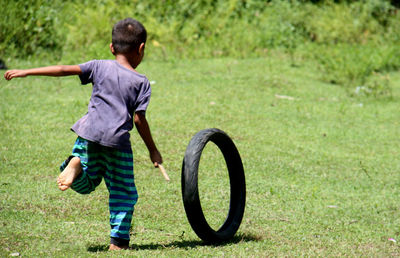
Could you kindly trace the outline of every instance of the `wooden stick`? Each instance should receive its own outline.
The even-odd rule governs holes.
[[[165,168],[160,164],[158,164],[158,166],[160,170],[166,181],[170,181],[170,179],[167,173],[166,172]]]

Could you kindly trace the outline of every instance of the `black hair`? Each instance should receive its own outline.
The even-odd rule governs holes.
[[[115,53],[119,53],[124,54],[133,51],[138,50],[141,43],[145,43],[147,38],[147,34],[146,30],[142,24],[138,21],[134,19],[130,18],[125,19],[120,21],[115,24],[112,30],[112,42],[114,49]]]

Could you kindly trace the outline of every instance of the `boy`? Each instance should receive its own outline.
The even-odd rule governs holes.
[[[151,160],[156,168],[162,162],[162,158],[152,138],[145,114],[150,99],[151,91],[148,79],[134,70],[143,59],[147,33],[142,24],[134,19],[128,18],[115,23],[112,32],[112,42],[109,47],[116,60],[94,60],[78,65],[62,65],[20,70],[9,70],[4,75],[5,79],[10,80],[17,77],[24,77],[32,75],[58,76],[79,75],[82,84],[93,83],[93,89],[87,113],[72,126],[71,130],[75,132],[78,136],[71,155],[60,167],[61,173],[57,179],[57,183],[60,190],[64,191],[70,188],[81,194],[88,194],[98,186],[103,177],[109,192],[109,200],[111,235],[110,250],[127,249],[129,245],[129,233],[134,206],[138,198],[133,176],[133,158],[129,132],[132,128],[134,122],[139,133],[149,151]]]

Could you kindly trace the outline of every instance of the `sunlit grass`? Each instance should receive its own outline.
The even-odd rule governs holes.
[[[226,164],[223,155],[217,146],[211,142],[209,142],[204,149],[201,156],[199,170],[198,169],[199,191],[202,209],[210,227],[217,231],[223,224],[228,215],[230,199],[230,190],[229,177]]]
[[[164,158],[164,164],[171,179],[168,184],[149,161],[147,150],[136,132],[132,132],[135,163],[135,178],[139,194],[133,221],[131,250],[119,252],[117,256],[183,256],[188,257],[211,256],[398,256],[399,244],[387,239],[400,240],[399,183],[399,99],[399,73],[392,73],[390,77],[393,99],[377,99],[370,97],[351,97],[342,87],[322,82],[314,64],[305,62],[300,66],[290,66],[285,56],[271,54],[268,58],[238,60],[232,59],[216,59],[162,63],[146,61],[138,68],[153,81],[153,95],[147,114],[153,135]],[[0,82],[0,257],[19,252],[23,256],[109,256],[107,249],[109,238],[107,191],[103,183],[93,194],[82,196],[72,191],[60,192],[55,183],[59,165],[69,154],[76,136],[68,128],[85,113],[90,95],[90,86],[80,86],[77,78],[33,78]],[[183,155],[191,137],[200,130],[214,127],[225,130],[235,143],[242,157],[246,175],[247,197],[245,215],[237,235],[232,241],[220,246],[204,245],[194,233],[186,219],[181,197],[180,178]],[[223,158],[217,147],[210,142],[204,150],[199,171],[200,195],[207,219],[215,229],[224,221],[229,203],[227,170]]]

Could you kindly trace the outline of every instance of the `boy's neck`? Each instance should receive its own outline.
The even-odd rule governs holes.
[[[115,60],[120,64],[123,66],[128,69],[136,72],[135,68],[137,67],[139,63],[138,63],[136,58],[130,58],[122,54],[116,54],[115,56]]]

